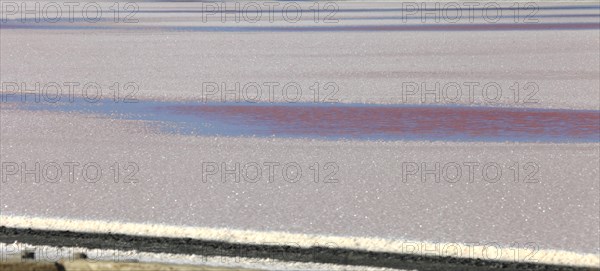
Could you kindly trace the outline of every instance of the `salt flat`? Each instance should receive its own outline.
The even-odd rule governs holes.
[[[296,84],[300,87],[298,101],[323,102],[406,104],[450,104],[581,109],[600,109],[599,62],[600,34],[597,29],[580,30],[446,31],[347,31],[335,29],[350,26],[473,25],[491,26],[505,24],[523,27],[559,23],[600,23],[599,9],[590,3],[567,5],[589,7],[584,9],[540,9],[536,15],[557,17],[539,17],[535,23],[523,23],[523,16],[516,18],[506,9],[497,23],[491,23],[480,16],[469,17],[465,15],[453,24],[448,17],[426,19],[423,25],[420,13],[401,12],[402,3],[337,3],[336,22],[324,23],[322,18],[316,22],[305,12],[298,23],[286,22],[277,11],[271,24],[266,13],[258,23],[236,22],[232,16],[223,23],[218,15],[202,15],[202,3],[138,3],[137,23],[113,23],[111,16],[97,23],[76,22],[40,23],[10,21],[2,26],[2,82],[25,83],[27,89],[34,89],[37,82],[43,86],[51,82],[97,83],[101,85],[105,97],[111,97],[114,83],[135,82],[139,87],[136,96],[160,99],[210,101],[234,101],[233,94],[223,95],[228,90],[235,90],[237,83],[242,93],[244,86],[253,83],[260,85],[263,93],[257,100],[262,102],[296,100],[295,89],[290,89],[289,95],[282,94],[285,84]],[[334,27],[326,31],[287,32],[302,27]],[[284,28],[278,31],[245,30],[244,27],[275,27]],[[213,95],[206,84],[216,83],[220,87]],[[281,84],[273,87],[275,94],[268,96],[269,83]],[[538,8],[562,6],[557,4],[540,3]],[[149,13],[143,12],[163,9],[171,12]],[[424,93],[437,88],[437,96]],[[11,29],[11,25],[33,29]],[[189,13],[176,12],[187,10],[197,11]],[[462,95],[456,98],[458,87]],[[315,100],[315,89],[320,90]]]
[[[120,230],[124,233],[255,242],[279,240],[307,244],[326,240],[348,248],[401,252],[397,242],[424,242],[430,244],[474,244],[528,251],[520,256],[502,255],[497,259],[588,266],[598,266],[600,213],[600,144],[596,142],[515,142],[509,138],[502,142],[398,140],[379,141],[351,139],[303,138],[187,135],[158,129],[155,123],[105,114],[27,110],[22,102],[0,103],[2,178],[0,196],[1,226],[99,231]],[[171,9],[166,13],[139,12],[137,24],[125,25],[103,21],[93,27],[81,22],[70,24],[23,24],[12,21],[1,26],[0,65],[3,96],[42,86],[93,83],[102,87],[102,98],[113,99],[115,82],[121,98],[135,92],[136,100],[236,102],[234,95],[223,93],[240,85],[296,84],[303,91],[296,101],[388,104],[486,106],[575,110],[597,113],[600,108],[600,32],[588,24],[598,23],[598,8],[541,11],[540,20],[554,30],[473,30],[447,31],[361,30],[355,26],[421,25],[394,19],[384,4],[340,3],[343,8],[365,9],[357,12],[340,12],[338,23],[325,30],[297,30],[284,21],[252,23],[220,23],[217,18],[205,23],[193,14],[181,14],[173,11],[199,8],[199,3],[140,3],[142,11]],[[421,95],[435,86],[475,86],[475,92],[450,103],[446,96]],[[492,102],[480,88],[490,84],[499,86],[502,96]],[[262,102],[288,103],[290,98],[277,89],[272,96],[262,96]],[[588,23],[585,29],[571,29],[563,25]],[[139,87],[134,92],[122,87],[130,81]],[[294,27],[315,25],[305,19]],[[120,223],[130,223],[130,228],[119,229]],[[281,27],[267,30],[243,27]],[[320,91],[315,100],[315,83]]]
[[[4,215],[69,218],[235,229],[362,237],[377,237],[394,240],[418,240],[453,243],[477,242],[519,246],[532,242],[541,248],[593,253],[597,251],[598,195],[598,144],[524,144],[482,143],[372,142],[200,137],[154,134],[140,124],[75,115],[3,110],[2,115],[2,161],[26,162],[30,170],[36,161],[44,165],[51,162],[80,162],[71,182],[63,165],[62,180],[54,181],[30,176],[22,183],[20,175],[6,176],[2,191],[2,211]],[[412,162],[425,163],[430,170],[435,167],[434,163],[479,163],[479,168],[473,171],[473,179],[469,179],[464,165],[462,178],[451,181],[438,173],[439,184],[432,175],[422,180],[419,174],[403,177],[403,164]],[[203,176],[203,164],[212,162],[233,169],[238,162],[240,167],[257,162],[263,169],[259,179],[254,180],[256,173],[225,175],[224,183],[221,174]],[[116,162],[124,165],[133,161],[140,169],[135,175],[136,183],[126,183],[125,172],[116,183],[109,167]],[[92,180],[93,169],[86,180],[81,168],[88,163],[96,163],[104,172],[102,179]],[[488,180],[483,177],[482,166],[491,162],[502,168],[502,178],[491,180],[495,173],[491,169]],[[303,172],[299,180],[293,179],[297,173],[292,167],[287,180],[280,171],[283,165],[297,163]],[[324,165],[331,161],[340,167],[326,184]],[[531,180],[524,178],[525,163],[534,163],[538,168]],[[264,165],[267,161],[281,163],[271,178]],[[309,167],[318,162],[322,172],[317,183]],[[519,163],[521,175],[516,180],[510,168]],[[55,172],[50,169],[50,179]]]

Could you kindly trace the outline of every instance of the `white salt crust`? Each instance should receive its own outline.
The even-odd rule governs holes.
[[[247,244],[294,243],[301,247],[310,247],[316,244],[334,243],[340,248],[395,253],[406,253],[406,245],[419,243],[429,247],[442,246],[449,246],[462,248],[461,254],[457,255],[456,251],[452,249],[438,251],[440,256],[450,256],[464,258],[489,259],[488,246],[471,246],[467,244],[446,244],[440,243],[436,244],[418,241],[396,241],[374,238],[343,237],[337,236],[325,236],[279,232],[265,232],[245,230],[235,230],[219,228],[189,227],[149,224],[112,222],[93,220],[63,219],[34,217],[8,216],[2,215],[0,225],[7,227],[40,229],[41,230],[63,230],[77,232],[125,234],[139,236],[185,238]],[[556,250],[538,250],[535,258],[524,261],[525,262],[593,267],[597,267],[600,263],[598,255]],[[514,257],[504,255],[514,255],[516,250],[521,255],[531,254],[533,250],[521,248],[497,247],[502,251],[501,256],[496,260],[505,261],[514,261]]]

